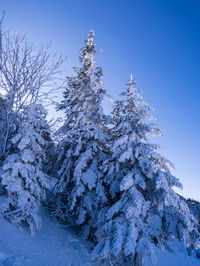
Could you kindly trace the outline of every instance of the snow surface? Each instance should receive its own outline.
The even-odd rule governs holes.
[[[182,245],[178,245],[176,244],[173,249],[175,253],[172,253],[165,250],[163,250],[156,248],[155,252],[157,257],[157,262],[156,266],[196,266],[200,265],[200,259],[196,258],[194,252],[193,253],[191,256],[188,256],[184,249]],[[145,266],[153,266],[153,264],[148,259],[144,261]]]
[[[79,239],[70,231],[63,226],[58,224],[53,220],[43,211],[42,216],[42,227],[40,231],[36,232],[34,236],[31,236],[29,232],[14,226],[1,217],[0,218],[0,265],[13,266],[77,266],[84,265],[86,266],[95,265],[91,262],[88,250],[88,243],[85,243]]]
[[[82,266],[80,265],[90,266],[99,265],[91,262],[89,252],[90,244],[87,242],[80,239],[67,227],[57,223],[49,217],[50,216],[43,209],[42,216],[43,225],[40,231],[39,231],[33,236],[26,230],[17,228],[0,216],[0,265],[11,266]],[[164,250],[156,249],[156,253],[158,261],[157,266],[191,266],[200,265],[200,259],[188,256],[182,246],[176,245],[174,249],[178,253],[170,253]],[[152,266],[153,264],[149,260],[145,260],[145,266]]]

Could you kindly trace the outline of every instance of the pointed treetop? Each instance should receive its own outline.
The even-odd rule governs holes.
[[[88,68],[95,63],[95,59],[94,57],[96,52],[94,40],[94,32],[95,31],[91,30],[88,35],[84,42],[86,44],[81,48],[80,55],[80,61],[84,64],[86,68]]]
[[[93,30],[90,30],[90,31],[87,38],[85,40],[85,46],[83,50],[82,48],[82,52],[84,50],[89,53],[93,51],[95,52],[94,49],[95,48],[94,37],[95,34]]]
[[[136,84],[136,82],[137,81],[133,80],[133,76],[134,75],[130,74],[130,78],[129,82],[128,80],[126,84],[130,91],[130,89],[134,87],[132,86]]]
[[[100,51],[99,50],[97,51],[95,47],[96,45],[94,41],[94,32],[95,31],[91,30],[88,35],[88,36],[85,40],[84,46],[82,47],[80,51],[80,55],[79,59],[82,64],[82,66],[77,68],[73,68],[76,73],[77,73],[79,77],[79,81],[86,83],[84,84],[88,84],[90,83],[94,90],[97,85],[98,83],[100,87],[104,85],[103,84],[100,78],[104,75],[103,74],[102,68],[97,66],[96,63],[95,54]]]
[[[88,38],[94,38],[95,33],[94,30],[90,30],[89,35],[88,33]]]

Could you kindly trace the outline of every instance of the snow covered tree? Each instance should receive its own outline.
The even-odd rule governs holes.
[[[59,154],[57,163],[59,183],[56,189],[62,192],[62,198],[66,205],[66,210],[69,209],[70,216],[74,217],[76,225],[82,225],[87,224],[88,236],[90,229],[90,223],[92,224],[92,215],[95,219],[98,206],[108,201],[102,181],[103,172],[100,168],[108,153],[108,148],[107,144],[109,139],[109,135],[107,127],[107,122],[108,118],[104,113],[101,105],[103,99],[106,94],[102,80],[103,73],[101,67],[97,67],[95,57],[96,52],[94,40],[94,32],[90,31],[88,37],[85,41],[85,44],[80,53],[80,57],[81,67],[75,67],[76,77],[67,77],[67,87],[64,93],[64,99],[58,109],[64,109],[66,118],[63,126],[59,131],[63,138],[59,145],[58,154]]]
[[[170,171],[172,164],[156,151],[160,146],[149,143],[150,135],[160,135],[161,134],[154,124],[149,121],[153,119],[150,114],[151,108],[143,99],[140,92],[134,86],[135,82],[132,79],[127,82],[127,89],[122,95],[126,99],[116,101],[113,108],[113,132],[112,157],[104,162],[103,166],[106,172],[105,183],[108,188],[112,204],[103,208],[99,213],[97,225],[96,238],[98,243],[92,253],[93,258],[111,261],[113,265],[124,265],[126,262],[129,265],[141,265],[142,259],[145,255],[149,255],[155,261],[153,250],[154,245],[170,248],[170,243],[174,238],[183,242],[186,247],[197,244],[197,240],[198,236],[196,220],[192,215],[187,205],[175,192],[172,187],[181,187],[179,180],[173,176]]]
[[[1,182],[4,192],[0,199],[0,210],[3,215],[16,225],[28,224],[32,234],[40,225],[39,209],[41,201],[45,198],[46,190],[49,186],[49,180],[43,169],[43,163],[45,159],[45,151],[47,144],[47,140],[49,133],[48,125],[45,119],[46,115],[46,112],[42,105],[38,104],[33,104],[23,108],[21,115],[21,122],[16,134],[11,140],[13,145],[9,155],[7,157],[3,163],[0,173]]]

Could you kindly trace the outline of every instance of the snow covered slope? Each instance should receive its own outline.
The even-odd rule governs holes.
[[[60,225],[53,221],[44,210],[42,214],[43,225],[40,231],[33,236],[31,236],[29,232],[15,227],[0,216],[0,265],[11,266],[79,266],[83,265],[87,266],[98,265],[91,262],[89,252],[89,243],[85,242],[78,238],[68,229],[64,226]],[[200,259],[189,257],[181,246],[175,246],[177,253],[170,253],[166,251],[157,249],[156,253],[158,260],[157,266],[191,266],[200,265]],[[149,260],[145,260],[145,266],[152,266],[152,264]]]
[[[43,225],[40,231],[33,236],[31,236],[29,232],[15,227],[0,216],[0,265],[13,266],[64,266],[93,265],[90,260],[90,257],[87,251],[87,243],[83,243],[74,236],[71,232],[67,231],[64,227],[60,225],[55,223],[44,211],[42,217],[43,222],[42,223]]]
[[[190,256],[188,256],[184,249],[182,245],[178,245],[174,246],[174,252],[176,253],[172,253],[165,250],[157,249],[155,251],[157,258],[157,262],[156,266],[197,266],[199,265],[200,266],[200,259],[196,258],[195,254],[193,254]],[[146,259],[145,262],[145,266],[153,266],[149,259]]]

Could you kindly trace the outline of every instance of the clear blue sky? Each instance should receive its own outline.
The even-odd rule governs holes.
[[[131,72],[134,76],[138,86],[143,92],[144,97],[149,104],[153,105],[158,124],[164,135],[163,139],[157,140],[163,147],[162,153],[175,164],[176,169],[174,173],[184,184],[183,195],[200,200],[200,113],[199,109],[200,103],[200,0],[179,1],[175,0],[162,1],[156,0],[67,0],[28,0],[24,1],[20,0],[0,0],[1,10],[6,9],[6,17],[3,28],[27,33],[30,40],[34,42],[51,42],[54,50],[67,56],[66,68],[67,74],[71,73],[71,67],[78,64],[78,57],[79,49],[90,29],[95,29],[97,47],[102,48],[103,52],[97,59],[98,64],[102,66],[105,74],[104,81],[108,92],[115,97],[120,93]]]

